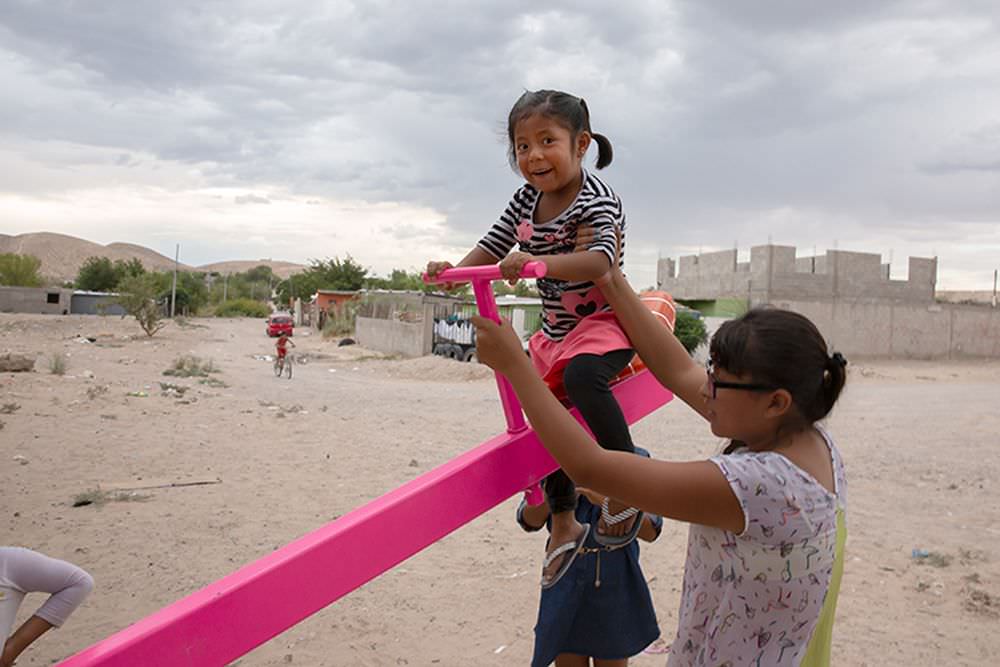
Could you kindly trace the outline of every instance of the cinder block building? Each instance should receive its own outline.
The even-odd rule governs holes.
[[[749,262],[739,262],[737,249],[659,260],[657,270],[658,287],[671,293],[677,300],[710,315],[734,316],[751,307],[768,304],[800,312],[814,321],[834,347],[849,355],[915,358],[1000,357],[1000,310],[984,306],[937,303],[936,298],[937,258],[909,258],[907,280],[890,279],[890,268],[878,254],[829,249],[824,255],[797,257],[794,246],[766,245],[752,247]]]
[[[73,289],[57,288],[9,287],[0,287],[0,312],[15,313],[50,314],[63,315],[70,314]]]

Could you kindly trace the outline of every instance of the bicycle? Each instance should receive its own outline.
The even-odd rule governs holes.
[[[284,372],[290,380],[292,376],[293,360],[292,355],[287,355],[284,357],[276,356],[274,360],[273,368],[275,376],[280,378]]]

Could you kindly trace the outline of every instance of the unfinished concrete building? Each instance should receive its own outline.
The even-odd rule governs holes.
[[[657,269],[658,287],[671,293],[678,300],[713,315],[735,315],[749,307],[768,304],[804,313],[817,324],[834,347],[855,355],[936,358],[963,356],[1000,357],[1000,313],[994,308],[937,303],[935,297],[937,258],[909,258],[907,280],[890,279],[890,266],[882,262],[879,254],[830,250],[823,255],[798,257],[793,246],[766,245],[751,247],[749,262],[739,262],[737,249],[660,260]]]

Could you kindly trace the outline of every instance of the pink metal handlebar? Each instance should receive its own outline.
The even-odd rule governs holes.
[[[477,280],[499,280],[503,278],[498,264],[490,265],[454,268],[443,271],[432,279],[426,272],[423,276],[424,281],[428,283],[446,283],[469,282]],[[537,278],[544,277],[548,271],[545,263],[540,261],[530,261],[523,266],[520,278]]]

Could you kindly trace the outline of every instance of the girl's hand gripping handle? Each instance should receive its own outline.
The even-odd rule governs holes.
[[[427,283],[449,283],[472,282],[479,280],[499,280],[503,278],[499,264],[491,265],[453,268],[443,270],[433,277],[425,273],[422,279]],[[532,261],[525,264],[520,274],[520,278],[537,278],[544,277],[547,272],[547,267],[543,261]]]

